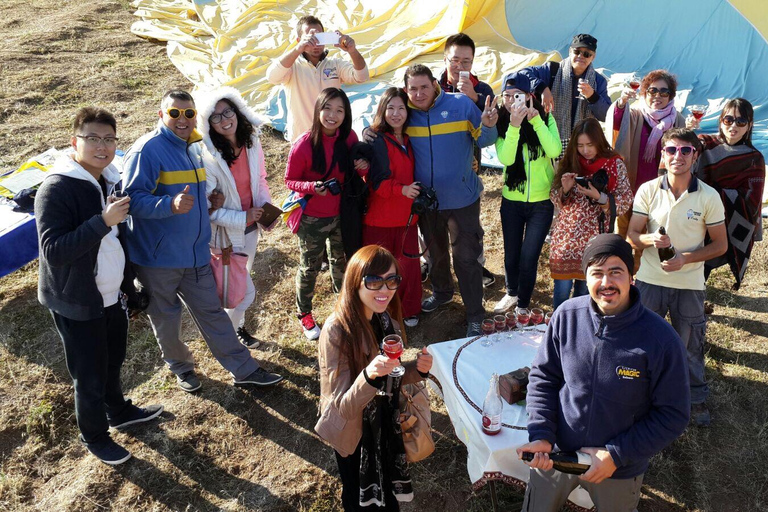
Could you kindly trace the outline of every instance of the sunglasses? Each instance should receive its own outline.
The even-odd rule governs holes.
[[[673,156],[679,151],[682,155],[686,157],[691,155],[696,149],[691,146],[664,146],[663,151],[668,155]]]
[[[671,92],[670,89],[666,88],[662,88],[660,89],[655,87],[651,87],[645,92],[651,96],[655,96],[658,95],[665,98],[670,96]]]
[[[380,290],[384,287],[385,283],[388,290],[396,290],[402,282],[402,276],[398,275],[392,275],[385,278],[377,275],[364,275],[363,280],[365,288],[376,291]]]
[[[197,113],[196,109],[191,108],[183,109],[183,110],[176,108],[167,108],[166,113],[173,119],[177,119],[183,114],[185,118],[190,119],[195,118]]]
[[[214,114],[209,117],[210,124],[217,124],[221,123],[224,118],[230,119],[236,115],[235,111],[231,108],[227,108],[220,113]]]
[[[748,125],[748,120],[744,117],[736,117],[729,115],[727,115],[722,118],[722,123],[727,126],[731,126],[735,122],[738,127],[742,128]]]
[[[587,59],[592,57],[595,54],[592,52],[587,50],[573,49],[572,51],[575,56],[582,56]]]

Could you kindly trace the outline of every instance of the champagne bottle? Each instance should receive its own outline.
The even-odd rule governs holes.
[[[666,261],[671,259],[675,257],[675,250],[673,245],[668,246],[670,247],[664,248],[658,248],[659,260],[662,261]],[[661,235],[668,235],[663,225],[658,228],[658,233]]]
[[[490,387],[483,404],[482,421],[482,431],[488,435],[497,435],[501,430],[501,420],[503,404],[499,391],[499,376],[495,372],[490,379]]]
[[[553,468],[561,472],[576,475],[580,475],[586,472],[591,466],[591,456],[581,451],[573,451],[569,452],[561,451],[549,453],[549,457],[553,462]],[[530,462],[534,457],[534,453],[530,452],[522,452],[522,460]]]

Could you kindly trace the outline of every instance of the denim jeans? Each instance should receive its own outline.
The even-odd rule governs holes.
[[[503,197],[500,210],[504,247],[505,279],[507,294],[518,297],[518,307],[528,308],[536,280],[538,262],[544,242],[551,226],[554,210],[554,206],[550,200],[535,202],[512,201]]]
[[[572,279],[554,279],[553,308],[555,311],[562,303],[571,298],[571,291],[573,288],[573,298],[585,295],[589,293],[585,280]]]

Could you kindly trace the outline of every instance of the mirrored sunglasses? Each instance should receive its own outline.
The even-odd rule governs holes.
[[[691,146],[666,146],[662,149],[667,155],[674,156],[678,151],[684,156],[690,156],[696,149]]]
[[[365,287],[370,290],[381,290],[385,284],[388,290],[396,290],[399,286],[402,280],[402,276],[398,275],[392,275],[385,278],[377,275],[367,275],[363,277],[363,282]]]
[[[662,88],[660,89],[655,87],[651,87],[646,91],[650,96],[654,96],[658,95],[665,98],[670,96],[671,92],[670,89],[666,88]]]
[[[736,117],[729,115],[727,115],[722,118],[722,123],[727,126],[731,126],[735,122],[738,127],[742,128],[748,125],[748,120],[744,117]]]
[[[196,109],[191,108],[183,109],[183,110],[176,108],[167,108],[166,113],[173,119],[177,119],[183,114],[185,118],[189,119],[193,119],[196,115]]]

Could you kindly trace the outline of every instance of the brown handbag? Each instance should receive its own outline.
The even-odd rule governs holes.
[[[407,461],[413,463],[424,459],[434,452],[435,446],[431,430],[431,413],[428,393],[424,384],[420,382],[401,386],[400,415],[400,422]]]

